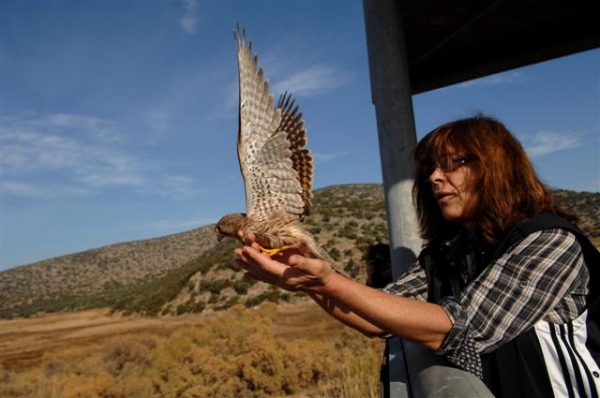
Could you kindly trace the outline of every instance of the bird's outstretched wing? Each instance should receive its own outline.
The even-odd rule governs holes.
[[[237,146],[239,163],[245,186],[247,216],[256,220],[266,220],[275,215],[287,215],[301,219],[310,211],[312,192],[313,169],[311,153],[306,149],[306,132],[301,114],[289,96],[285,93],[280,99],[276,109],[273,105],[273,97],[269,90],[268,82],[263,78],[263,69],[257,67],[257,56],[253,56],[251,46],[246,40],[245,33],[238,27],[234,34],[238,52],[239,80],[239,125]]]
[[[282,112],[282,119],[278,130],[286,132],[291,152],[292,167],[296,172],[296,178],[299,182],[302,189],[303,211],[301,219],[310,214],[312,206],[313,188],[313,159],[309,150],[305,148],[307,143],[306,131],[302,117],[302,113],[298,111],[298,107],[287,92],[281,95],[277,106]]]

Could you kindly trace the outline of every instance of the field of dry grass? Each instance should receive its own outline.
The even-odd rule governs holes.
[[[381,342],[368,339],[342,326],[331,319],[311,302],[291,305],[264,305],[258,308],[246,309],[240,306],[218,313],[155,318],[113,315],[104,310],[51,314],[37,318],[0,321],[0,397],[62,398],[83,397],[280,397],[379,397],[378,374],[383,347]]]

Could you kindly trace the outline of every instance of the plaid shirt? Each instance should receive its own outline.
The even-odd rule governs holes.
[[[539,321],[563,323],[573,320],[585,310],[589,274],[584,262],[581,248],[574,235],[562,229],[553,229],[532,233],[486,267],[479,276],[466,286],[459,297],[444,297],[439,302],[454,324],[442,346],[436,353],[444,357],[457,366],[482,378],[481,354],[489,353],[531,328]],[[425,272],[417,261],[405,275],[385,288],[387,292],[426,301],[428,293]]]

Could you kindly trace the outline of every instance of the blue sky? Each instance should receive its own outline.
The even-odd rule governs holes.
[[[362,182],[382,182],[374,110],[371,103],[362,1],[142,1],[3,1],[0,6],[1,216],[1,269],[110,244],[167,235],[214,223],[224,213],[244,210],[243,188],[235,150],[237,123],[237,64],[233,33],[237,22],[245,27],[276,98],[285,90],[292,92],[305,116],[316,168],[315,187]],[[525,146],[543,180],[551,186],[580,191],[600,191],[600,51],[595,50],[414,96],[418,138],[441,123],[480,111],[502,119]]]

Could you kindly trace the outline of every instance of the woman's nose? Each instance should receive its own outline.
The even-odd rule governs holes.
[[[445,180],[446,176],[439,167],[436,167],[433,171],[429,177],[430,184],[431,183],[440,182]]]

